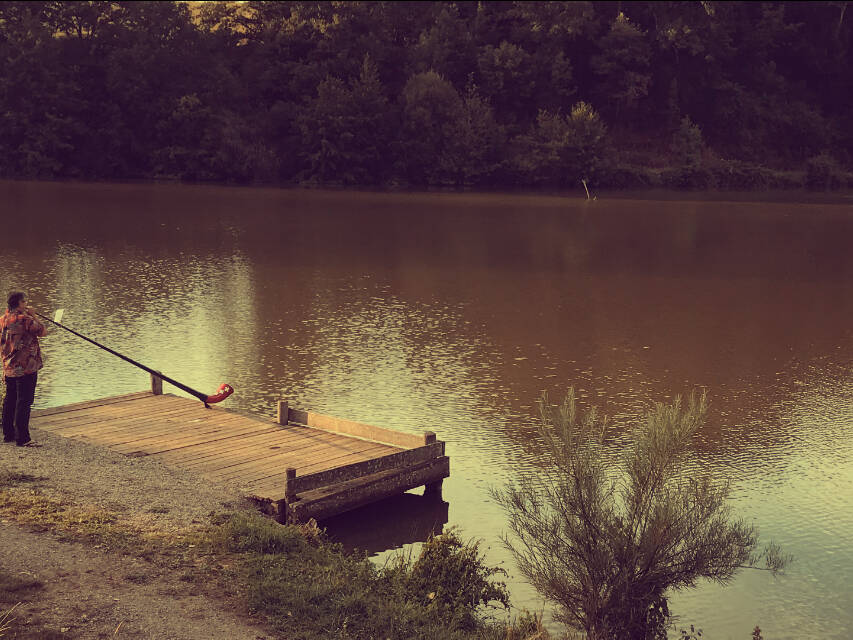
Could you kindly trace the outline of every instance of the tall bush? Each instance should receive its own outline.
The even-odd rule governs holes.
[[[579,187],[581,182],[592,180],[600,168],[606,142],[606,127],[597,112],[588,103],[578,102],[573,106],[569,115],[540,111],[535,124],[529,133],[516,139],[512,153],[514,169],[521,181],[552,186],[568,186]]]
[[[688,116],[685,116],[681,122],[673,137],[673,150],[680,165],[686,167],[698,167],[702,162],[702,155],[705,146],[701,130],[697,125],[692,122]]]
[[[706,395],[691,395],[685,404],[678,397],[670,404],[658,404],[647,413],[634,443],[615,469],[606,446],[606,421],[599,420],[594,410],[580,414],[573,389],[558,408],[553,408],[545,395],[540,402],[542,435],[550,466],[543,472],[524,474],[520,483],[492,493],[508,514],[511,534],[503,540],[514,555],[522,573],[542,595],[558,606],[557,619],[586,633],[589,640],[665,639],[669,618],[667,595],[671,590],[694,586],[700,577],[726,584],[741,567],[757,567],[762,559],[769,570],[779,571],[787,560],[772,543],[760,554],[754,554],[758,539],[755,527],[732,517],[727,505],[728,485],[687,474],[685,465],[691,450],[691,440],[704,421],[707,408]]]
[[[822,154],[809,158],[806,164],[806,184],[809,189],[826,191],[838,189],[845,183],[843,172],[835,159],[829,153],[822,153]]]

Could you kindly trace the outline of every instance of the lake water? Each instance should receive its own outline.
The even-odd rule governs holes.
[[[691,464],[699,471],[732,482],[732,508],[796,558],[784,577],[775,579],[764,572],[742,572],[727,588],[706,584],[672,597],[671,610],[713,639],[747,638],[757,624],[767,639],[848,638],[853,622],[853,378],[853,250],[853,207],[846,204],[601,198],[594,202],[571,198],[496,195],[384,194],[152,185],[97,185],[0,182],[2,232],[0,289],[26,288],[35,307],[46,313],[64,306],[66,324],[197,389],[213,392],[225,380],[238,389],[225,405],[270,416],[279,397],[297,407],[412,432],[434,430],[447,444],[452,476],[444,483],[445,506],[425,505],[414,496],[330,522],[331,534],[383,557],[389,548],[408,547],[445,522],[459,526],[463,537],[481,538],[489,562],[507,567],[515,605],[540,610],[543,602],[519,577],[499,538],[506,520],[487,492],[539,463],[535,403],[543,389],[558,399],[571,384],[625,433],[648,404],[704,386],[712,403]],[[145,389],[147,374],[57,329],[42,344],[48,360],[41,377],[36,406],[41,407]]]

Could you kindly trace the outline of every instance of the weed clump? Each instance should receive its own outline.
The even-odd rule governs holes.
[[[481,637],[496,630],[479,616],[483,606],[508,607],[509,599],[505,584],[492,580],[504,570],[487,567],[476,543],[464,543],[452,530],[426,542],[416,560],[401,555],[384,567],[377,567],[362,555],[346,554],[340,545],[329,542],[315,526],[281,525],[261,516],[236,514],[218,528],[218,540],[225,551],[243,554],[242,562],[250,609],[267,619],[277,631],[285,632],[295,640],[318,640],[322,638],[405,638],[413,640],[459,640]],[[499,637],[509,637],[506,626],[502,626]],[[522,623],[529,626],[534,623],[525,618]]]

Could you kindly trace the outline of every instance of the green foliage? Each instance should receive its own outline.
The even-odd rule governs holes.
[[[596,91],[601,100],[601,104],[612,108],[608,109],[615,118],[619,118],[624,111],[632,108],[647,95],[652,76],[649,69],[651,49],[643,31],[631,22],[621,11],[611,25],[608,33],[601,39],[599,45],[601,52],[591,58],[591,65],[595,74],[601,77],[601,82]]]
[[[669,619],[666,594],[671,590],[692,587],[702,578],[726,584],[741,567],[756,567],[762,559],[771,571],[778,571],[789,561],[772,544],[759,555],[753,553],[757,543],[757,530],[742,520],[732,518],[726,503],[729,488],[706,477],[690,477],[685,468],[694,435],[703,423],[707,407],[705,395],[691,395],[686,404],[678,397],[670,404],[657,404],[649,410],[619,468],[613,468],[607,445],[608,427],[593,410],[580,414],[573,389],[556,409],[544,395],[541,401],[541,435],[546,449],[548,465],[544,470],[523,475],[520,483],[492,493],[508,514],[512,537],[503,538],[523,574],[544,597],[559,606],[558,620],[585,632],[590,640],[665,638]]]
[[[815,190],[821,190],[825,191],[834,190],[846,185],[846,176],[837,162],[829,153],[823,153],[822,154],[809,158],[806,164],[806,184],[808,188]]]
[[[681,167],[669,168],[662,171],[660,176],[662,185],[670,189],[683,190],[706,190],[715,186],[714,175],[709,168],[702,166],[685,166]]]
[[[691,121],[689,117],[685,116],[682,120],[678,129],[673,136],[673,149],[676,158],[679,164],[684,167],[698,167],[702,162],[702,156],[704,149],[704,142],[702,136],[701,129]]]
[[[487,95],[494,103],[501,114],[509,120],[516,120],[529,106],[536,84],[531,56],[522,47],[503,40],[497,47],[488,44],[483,47],[477,58],[478,75]],[[564,68],[561,73],[566,74]]]
[[[471,629],[476,626],[475,613],[482,607],[494,602],[505,608],[509,606],[509,596],[505,583],[492,581],[493,577],[507,574],[502,568],[488,567],[479,551],[479,543],[475,541],[464,543],[453,530],[429,539],[423,546],[415,563],[399,565],[392,573],[403,570],[406,587],[411,599],[422,604],[438,618],[449,622],[452,627]]]
[[[479,616],[479,608],[492,602],[508,607],[508,597],[505,584],[491,581],[502,570],[486,566],[475,542],[464,544],[453,531],[426,542],[416,561],[400,557],[385,568],[379,569],[362,556],[345,554],[339,545],[330,544],[316,527],[280,525],[266,518],[242,514],[229,517],[218,528],[217,545],[230,552],[240,554],[251,608],[270,622],[276,630],[295,640],[386,638],[394,640],[472,640],[476,638],[519,638],[519,630],[532,628],[531,618],[524,617],[512,624],[485,623]]]
[[[604,154],[606,129],[600,117],[588,103],[580,102],[573,106],[568,116],[541,111],[534,126],[528,135],[518,137],[515,141],[514,163],[517,173],[530,183],[551,186],[564,186],[577,187],[581,180],[590,180],[596,175]]]
[[[330,185],[505,186],[577,187],[578,175],[614,185],[654,183],[654,175],[612,164],[611,176],[600,163],[599,152],[582,151],[560,115],[583,103],[599,115],[603,145],[625,152],[639,135],[652,146],[666,145],[685,113],[702,126],[682,124],[665,163],[674,168],[660,184],[684,189],[781,181],[742,166],[726,182],[713,167],[697,171],[696,153],[775,171],[806,170],[806,159],[832,155],[843,174],[851,162],[853,78],[849,72],[853,25],[839,3],[609,3],[267,2],[225,3],[131,2],[7,2],[0,5],[0,177],[100,179],[161,178],[226,182],[300,183]],[[813,159],[810,182],[818,190],[844,184]]]
[[[463,110],[462,100],[452,84],[433,70],[411,76],[403,91],[403,124],[405,135],[403,164],[408,180],[413,184],[442,184],[452,182],[454,162],[453,154],[459,117]]]
[[[383,178],[383,159],[389,151],[388,125],[393,116],[387,102],[376,66],[369,56],[365,56],[359,75],[348,84],[336,77],[329,76],[317,87],[317,97],[298,118],[306,167],[303,174],[303,180],[323,184],[342,184],[346,185],[375,184]]]

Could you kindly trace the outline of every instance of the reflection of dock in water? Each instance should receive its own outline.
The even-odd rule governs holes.
[[[319,526],[325,529],[332,540],[342,543],[346,549],[359,549],[371,554],[402,547],[407,544],[426,541],[431,536],[441,534],[444,526],[448,521],[448,503],[428,496],[405,493],[320,521]]]
[[[32,426],[66,437],[83,440],[131,456],[155,456],[165,464],[194,472],[214,482],[238,486],[247,496],[276,504],[279,521],[292,522],[326,518],[424,486],[427,498],[440,503],[442,480],[449,475],[449,459],[444,454],[444,444],[431,432],[415,435],[291,408],[279,401],[277,420],[271,421],[216,407],[206,409],[197,401],[161,393],[162,381],[153,379],[151,392],[142,392],[32,411]]]

